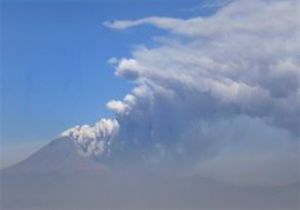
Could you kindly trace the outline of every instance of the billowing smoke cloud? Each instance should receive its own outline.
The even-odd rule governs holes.
[[[289,167],[284,169],[288,174],[293,173],[291,180],[297,179],[298,156],[300,127],[300,42],[297,0],[280,1],[276,0],[256,0],[252,1],[241,0],[234,1],[211,16],[186,19],[163,17],[149,17],[137,20],[105,22],[104,25],[111,28],[122,30],[137,26],[148,24],[170,32],[164,37],[156,38],[160,47],[150,48],[142,45],[134,49],[131,58],[113,58],[108,62],[115,66],[117,76],[134,81],[136,87],[121,101],[113,100],[107,103],[107,107],[116,113],[116,120],[108,121],[121,128],[110,146],[113,159],[132,162],[139,161],[152,165],[172,165],[188,167],[205,168],[207,173],[221,174],[218,170],[210,170],[211,162],[215,165],[222,166],[222,153],[227,161],[228,154],[234,154],[237,160],[241,155],[235,151],[242,151],[250,157],[266,154],[271,157],[280,152],[288,164],[280,164]],[[259,158],[251,161],[251,168],[248,162],[240,162],[236,165],[255,171],[255,166],[260,162]],[[90,133],[94,128],[82,127],[68,133]],[[266,165],[275,163],[268,158],[264,158]],[[104,150],[91,146],[102,154]],[[268,172],[281,171],[277,168]],[[268,168],[260,165],[261,170]],[[84,136],[77,134],[83,140]],[[247,175],[249,170],[244,170]]]
[[[163,43],[160,48],[150,49],[142,46],[133,52],[133,58],[128,59],[124,58],[120,59],[116,68],[116,74],[139,82],[141,87],[149,87],[176,93],[178,88],[184,88],[185,93],[189,92],[203,94],[215,101],[213,105],[219,105],[223,111],[234,108],[234,113],[260,117],[299,135],[300,115],[299,86],[300,81],[299,38],[299,26],[297,1],[289,1],[237,1],[224,8],[215,15],[207,18],[198,17],[185,20],[173,18],[153,17],[130,21],[122,21],[106,22],[105,25],[117,29],[122,29],[139,25],[150,24],[169,31],[180,36],[177,40],[173,40],[167,43]],[[180,38],[189,38],[186,41]]]
[[[118,133],[119,127],[117,120],[111,119],[102,119],[93,126],[86,125],[80,126],[76,126],[63,132],[60,137],[64,137],[72,139],[78,148],[80,153],[85,156],[89,156],[109,155],[110,151],[109,147],[112,142],[114,136]]]
[[[107,108],[119,114],[125,113],[129,108],[129,106],[125,103],[121,101],[112,100],[107,103]]]

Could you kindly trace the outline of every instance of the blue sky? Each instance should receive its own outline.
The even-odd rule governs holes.
[[[94,123],[98,118],[113,115],[105,107],[106,102],[111,99],[117,99],[122,97],[132,88],[130,82],[115,77],[112,68],[107,62],[110,57],[121,57],[129,55],[133,47],[141,43],[149,46],[154,43],[149,38],[164,33],[150,26],[122,31],[116,31],[102,26],[103,21],[119,19],[134,19],[146,16],[165,16],[185,18],[201,14],[206,15],[212,12],[213,8],[202,10],[198,8],[200,2],[192,0],[186,1],[159,1],[137,1],[133,0],[119,1],[6,1],[2,2],[2,51],[3,57],[2,70],[2,113],[1,117],[2,123],[2,151],[4,155],[4,165],[31,152],[35,148],[48,142],[62,131],[77,124]]]

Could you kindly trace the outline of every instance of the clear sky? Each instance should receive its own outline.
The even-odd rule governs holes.
[[[210,13],[216,8],[199,9],[199,1],[192,0],[184,1],[164,0],[166,1],[128,0],[70,1],[38,1],[4,0],[2,4],[2,56],[1,79],[2,93],[1,100],[2,110],[1,117],[2,123],[1,142],[4,165],[14,162],[31,153],[34,149],[47,143],[62,131],[77,124],[93,123],[101,117],[112,115],[105,107],[105,103],[110,99],[123,97],[131,88],[131,84],[121,78],[115,78],[112,67],[106,62],[112,57],[123,57],[129,54],[133,46],[140,44],[153,45],[149,37],[164,33],[150,26],[121,32],[112,30],[103,26],[102,21],[118,19],[135,19],[147,16],[165,16],[185,18],[201,14],[205,15]]]

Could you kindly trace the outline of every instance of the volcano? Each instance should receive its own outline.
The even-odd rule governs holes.
[[[155,209],[159,208],[178,209],[218,209],[222,210],[234,208],[238,210],[251,209],[275,209],[294,210],[299,209],[298,201],[300,193],[299,184],[271,187],[263,187],[259,186],[245,187],[222,183],[211,179],[197,176],[180,176],[175,174],[157,173],[126,169],[121,167],[117,169],[111,167],[94,158],[80,155],[73,140],[66,138],[57,138],[25,160],[16,165],[1,171],[1,210],[19,210],[23,209],[38,210],[67,210],[122,209]]]

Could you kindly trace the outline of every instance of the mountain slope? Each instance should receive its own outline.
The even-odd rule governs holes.
[[[105,167],[98,162],[91,158],[81,156],[78,152],[76,147],[74,143],[71,139],[63,138],[59,138],[54,140],[26,159],[18,164],[8,169],[4,170],[4,173],[25,173],[30,172],[41,173],[58,171],[63,172],[77,171],[88,170],[106,170]]]
[[[1,210],[21,210],[25,209],[36,210],[77,210],[125,209],[151,209],[158,208],[181,209],[191,208],[204,210],[208,209],[223,210],[233,208],[237,210],[254,209],[269,209],[294,210],[299,209],[298,199],[300,192],[298,184],[268,188],[269,187],[240,187],[222,183],[209,179],[195,176],[191,177],[184,177],[173,174],[165,174],[140,172],[136,170],[110,169],[92,158],[84,157],[77,153],[77,149],[72,140],[68,139],[56,139],[24,161],[8,169],[1,171]]]

